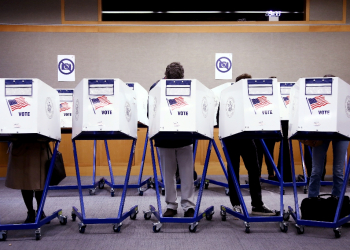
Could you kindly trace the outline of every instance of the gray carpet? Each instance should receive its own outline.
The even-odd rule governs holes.
[[[243,222],[235,219],[231,216],[227,216],[227,221],[221,221],[220,210],[220,205],[230,206],[229,198],[224,194],[224,188],[210,184],[209,189],[204,190],[200,212],[212,205],[216,208],[212,221],[202,219],[198,225],[196,233],[190,233],[187,224],[163,224],[160,233],[153,233],[151,224],[157,220],[152,216],[151,220],[144,220],[142,211],[147,210],[150,204],[156,206],[156,197],[154,188],[145,191],[143,196],[139,196],[136,189],[128,189],[124,211],[138,204],[140,212],[135,221],[126,218],[119,233],[115,233],[110,224],[87,225],[84,235],[78,232],[78,220],[73,222],[70,215],[73,205],[80,209],[80,205],[77,190],[49,191],[44,210],[47,215],[58,209],[63,209],[63,214],[68,216],[68,225],[61,225],[56,218],[49,224],[42,227],[42,237],[40,241],[35,241],[34,230],[20,230],[8,231],[8,240],[0,242],[0,249],[98,249],[192,249],[245,249],[249,250],[262,249],[341,249],[350,249],[350,228],[347,224],[342,227],[342,237],[336,240],[332,229],[313,227],[306,227],[304,234],[298,235],[291,217],[289,224],[289,229],[287,233],[280,232],[279,223],[274,222],[262,223],[251,223],[251,234],[246,234],[244,230]],[[88,190],[84,190],[84,201],[87,217],[95,217],[99,218],[116,217],[119,206],[121,190],[116,190],[115,197],[110,197],[109,188],[105,186],[105,189],[97,190],[96,195],[90,196]],[[0,220],[2,224],[22,223],[26,216],[26,210],[19,190],[8,189],[4,185],[4,179],[0,179]],[[278,187],[263,184],[263,200],[270,208],[279,209],[279,198]],[[294,207],[292,188],[287,188],[284,197],[284,205]],[[250,212],[250,198],[248,190],[242,190],[243,195]],[[76,184],[76,177],[67,177],[61,185]],[[306,196],[300,186],[298,190],[299,203]],[[90,184],[92,177],[83,177],[83,184]],[[208,176],[219,181],[224,181],[223,176]],[[321,191],[329,194],[331,188],[324,186]],[[129,183],[137,183],[137,176],[132,176]],[[115,177],[116,183],[122,183],[124,179],[120,177]],[[162,205],[164,210],[164,197],[162,196]],[[179,210],[179,216],[183,216],[183,211]]]

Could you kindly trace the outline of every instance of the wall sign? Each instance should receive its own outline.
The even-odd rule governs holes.
[[[232,53],[216,53],[215,56],[215,79],[232,79]]]
[[[73,55],[58,55],[57,57],[58,65],[57,63],[58,71],[58,81],[75,81],[75,56]]]

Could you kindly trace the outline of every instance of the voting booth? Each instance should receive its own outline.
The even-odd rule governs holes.
[[[73,119],[72,123],[73,127],[72,132],[72,138],[76,140],[85,139],[99,135],[101,140],[102,138],[110,139],[137,138],[137,112],[136,95],[134,91],[127,86],[124,82],[119,79],[83,79],[74,90],[74,98]]]
[[[72,125],[72,136],[73,148],[81,208],[81,212],[75,207],[73,207],[72,217],[74,221],[78,217],[81,222],[79,224],[79,233],[85,233],[86,224],[113,224],[113,231],[118,232],[121,230],[122,223],[129,215],[131,219],[135,219],[138,212],[138,206],[134,206],[127,212],[123,213],[125,200],[135,148],[137,135],[137,112],[136,93],[120,79],[91,79],[83,78],[74,90]],[[97,184],[101,190],[105,184],[111,187],[111,196],[114,197],[114,188],[123,188],[123,190],[117,217],[104,219],[94,218],[87,218],[85,212],[79,168],[78,159],[75,140],[94,140],[94,146],[93,165],[96,161],[96,140],[104,140],[105,148],[111,181],[110,182],[103,178]],[[131,148],[124,184],[115,186],[107,140],[132,140]],[[90,190],[89,194],[95,194],[96,187]],[[94,176],[96,174],[94,164]]]
[[[60,124],[61,128],[72,128],[72,118],[73,104],[73,100],[74,90],[72,89],[57,89],[57,91],[59,95],[59,100],[60,106],[59,104],[60,112]]]
[[[240,184],[233,168],[225,142],[228,140],[241,139],[251,140],[252,139],[259,139],[263,146],[265,152],[265,156],[268,155],[272,163],[279,180],[281,196],[280,203],[280,212],[283,211],[283,185],[282,180],[266,146],[262,139],[268,138],[275,139],[280,139],[282,135],[281,131],[279,107],[280,103],[280,89],[275,78],[267,79],[243,79],[230,86],[221,92],[219,122],[220,126],[219,131],[219,135],[228,164],[230,171],[230,177],[233,181],[234,189],[229,192],[236,192],[242,208],[242,213],[233,211],[231,207],[221,206],[221,214],[222,220],[226,220],[226,214],[230,214],[240,219],[244,220],[245,230],[246,234],[250,232],[250,222],[280,222],[280,230],[287,233],[288,227],[287,223],[283,222],[283,214],[282,212],[277,216],[255,216],[253,217],[249,215],[240,188],[245,186]],[[240,141],[235,142],[240,144]]]
[[[156,208],[150,205],[150,210],[144,212],[144,219],[150,219],[152,214],[158,219],[158,223],[153,223],[153,232],[159,232],[163,222],[178,223],[189,223],[189,232],[195,232],[199,221],[204,217],[210,220],[214,211],[214,207],[212,206],[206,209],[203,213],[199,213],[200,202],[207,170],[213,138],[213,130],[214,122],[213,118],[214,112],[214,96],[213,92],[196,79],[162,79],[153,87],[149,93],[149,135],[150,139],[153,168],[157,198],[158,212]],[[155,157],[152,139],[165,139],[170,141],[176,139],[180,139],[209,140],[207,155],[204,167],[194,214],[194,217],[188,218],[181,218],[163,217],[160,200],[158,176],[155,161]],[[161,167],[159,166],[161,172]]]
[[[221,92],[233,84],[235,84],[231,82],[228,82],[211,89],[213,91],[214,95],[214,118],[213,116],[214,122],[214,126],[218,125],[217,122],[217,114],[219,110],[219,108]]]
[[[292,89],[291,94],[291,103],[289,133],[289,139],[324,139],[329,138],[345,140],[349,140],[350,136],[349,121],[350,123],[350,85],[338,77],[331,78],[300,78]]]
[[[41,237],[41,227],[50,221],[57,217],[62,225],[67,223],[67,218],[61,214],[63,210],[59,209],[42,220],[41,217],[47,194],[49,183],[53,172],[54,162],[58,149],[59,142],[61,138],[59,119],[59,97],[57,91],[37,78],[27,78],[23,79],[17,78],[2,78],[0,81],[0,112],[1,116],[0,123],[0,140],[5,141],[22,140],[29,141],[39,139],[39,140],[56,141],[46,179],[41,202],[38,208],[35,223],[13,224],[0,224],[0,240],[6,240],[7,236],[7,230],[35,229],[35,237],[38,241]]]
[[[350,85],[338,77],[313,77],[308,78],[300,78],[291,90],[290,117],[288,139],[315,140],[330,140],[334,139],[348,141],[350,140]],[[350,220],[349,216],[342,218],[339,216],[345,193],[350,171],[349,161],[345,168],[344,181],[338,203],[336,215],[333,222],[326,222],[301,219],[299,208],[296,186],[296,181],[293,177],[293,188],[295,200],[295,212],[290,206],[288,209],[296,224],[296,227],[299,234],[304,233],[304,226],[314,226],[332,228],[337,239],[341,234],[341,226]],[[290,142],[291,161],[292,173],[295,173],[292,144]],[[324,185],[324,182],[319,183]]]
[[[2,119],[0,121],[0,132],[1,140],[11,140],[14,138],[32,137],[58,141],[61,139],[61,135],[59,121],[59,107],[58,109],[59,100],[58,93],[51,87],[38,79],[0,79],[0,96],[1,98],[0,111]]]
[[[279,106],[281,121],[287,121],[289,120],[289,116],[290,98],[290,94],[291,90],[295,83],[293,82],[279,82],[278,84],[280,88],[280,97]]]
[[[148,91],[139,84],[140,83],[134,82],[129,82],[125,84],[135,92],[136,96],[137,110],[137,114],[138,122],[146,126],[148,126],[147,108],[148,102]]]
[[[208,139],[213,137],[214,96],[211,90],[206,87],[196,79],[186,80],[169,80],[162,79],[158,83],[149,93],[149,122],[150,124],[149,137],[153,139],[169,137],[184,138]]]
[[[223,91],[220,98],[220,110],[219,121],[220,125],[219,136],[221,139],[226,138],[281,138],[279,103],[279,92],[280,90],[277,84],[277,79],[243,79],[235,83]]]

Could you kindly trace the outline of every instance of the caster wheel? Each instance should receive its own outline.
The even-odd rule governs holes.
[[[229,195],[229,189],[227,187],[225,190],[225,193],[228,197]]]
[[[221,219],[222,221],[226,221],[226,212],[222,211],[220,211]]]
[[[205,189],[208,189],[209,185],[209,183],[207,182],[205,182]]]
[[[85,225],[80,227],[79,228],[79,233],[83,233],[81,234],[85,233],[86,226]]]
[[[104,185],[105,183],[103,179],[101,179],[98,184],[98,188],[100,189],[104,189]]]
[[[111,192],[111,197],[114,197],[114,192]]]
[[[153,232],[157,233],[161,231],[159,230],[162,228],[157,229],[157,226],[154,225],[153,228]]]
[[[35,236],[35,238],[37,241],[41,239],[41,234],[40,233],[36,233]]]
[[[283,188],[283,195],[285,195],[285,190]]]
[[[288,225],[284,223],[281,222],[280,225],[280,229],[281,231],[286,233],[288,230]]]
[[[249,181],[247,180],[245,180],[245,184],[249,184]]]
[[[340,238],[341,237],[341,233],[340,229],[333,229],[333,230],[335,234],[335,238]]]
[[[245,233],[250,233],[250,227],[246,227],[245,229]]]
[[[5,232],[0,232],[0,241],[6,241],[7,237],[7,233]]]
[[[139,190],[139,196],[143,196],[143,191]]]
[[[206,220],[212,220],[212,218],[213,214],[206,214]]]
[[[119,233],[121,230],[121,226],[119,226],[113,225],[113,231]]]
[[[290,215],[288,212],[286,213],[284,213],[283,216],[283,220],[285,221],[289,221]]]
[[[299,234],[303,234],[304,232],[304,227],[300,226],[296,226],[297,230],[298,235]]]
[[[151,214],[145,213],[144,214],[144,219],[146,220],[150,220],[151,218]]]
[[[89,195],[95,195],[95,189],[90,189],[89,191]]]
[[[137,213],[136,212],[132,214],[131,213],[130,218],[131,220],[135,220],[137,216]]]
[[[59,220],[60,224],[62,225],[66,225],[67,223],[67,217],[65,216],[61,216]]]
[[[195,233],[197,228],[197,225],[194,226],[192,225],[189,226],[189,230],[191,233]]]
[[[165,189],[162,189],[161,192],[161,193],[164,197],[165,193]]]
[[[72,221],[76,221],[76,216],[77,218],[76,214],[72,213],[71,215]]]
[[[304,194],[307,194],[309,192],[307,191],[309,190],[305,189],[303,190]]]

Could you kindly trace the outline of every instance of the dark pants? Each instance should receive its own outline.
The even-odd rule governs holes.
[[[260,169],[258,163],[257,157],[256,148],[254,141],[247,139],[231,140],[223,139],[224,142],[235,173],[236,177],[239,183],[240,156],[242,156],[245,166],[248,172],[249,183],[251,199],[252,200],[251,205],[254,207],[259,207],[263,205],[261,193],[260,178]],[[228,169],[228,180],[230,199],[232,206],[241,205],[232,179],[230,173],[230,168],[226,168]]]
[[[263,146],[260,141],[260,139],[255,139],[254,141],[257,149],[257,153],[258,161],[260,169],[260,174],[261,176],[262,166],[263,156],[265,156],[265,162],[267,166],[268,174],[270,176],[274,176],[274,171],[273,166],[269,160],[268,160],[267,156],[264,151]],[[275,142],[277,142],[273,139],[264,139],[264,141],[272,157],[273,160],[274,158],[274,152]]]
[[[312,155],[310,154],[309,147],[305,145],[304,146],[304,158],[305,166],[307,174],[308,177],[310,178],[312,170]],[[326,172],[327,155],[325,155],[325,157],[323,169],[324,169],[323,172],[321,179],[323,182]],[[312,147],[310,147],[310,148],[312,152]]]

